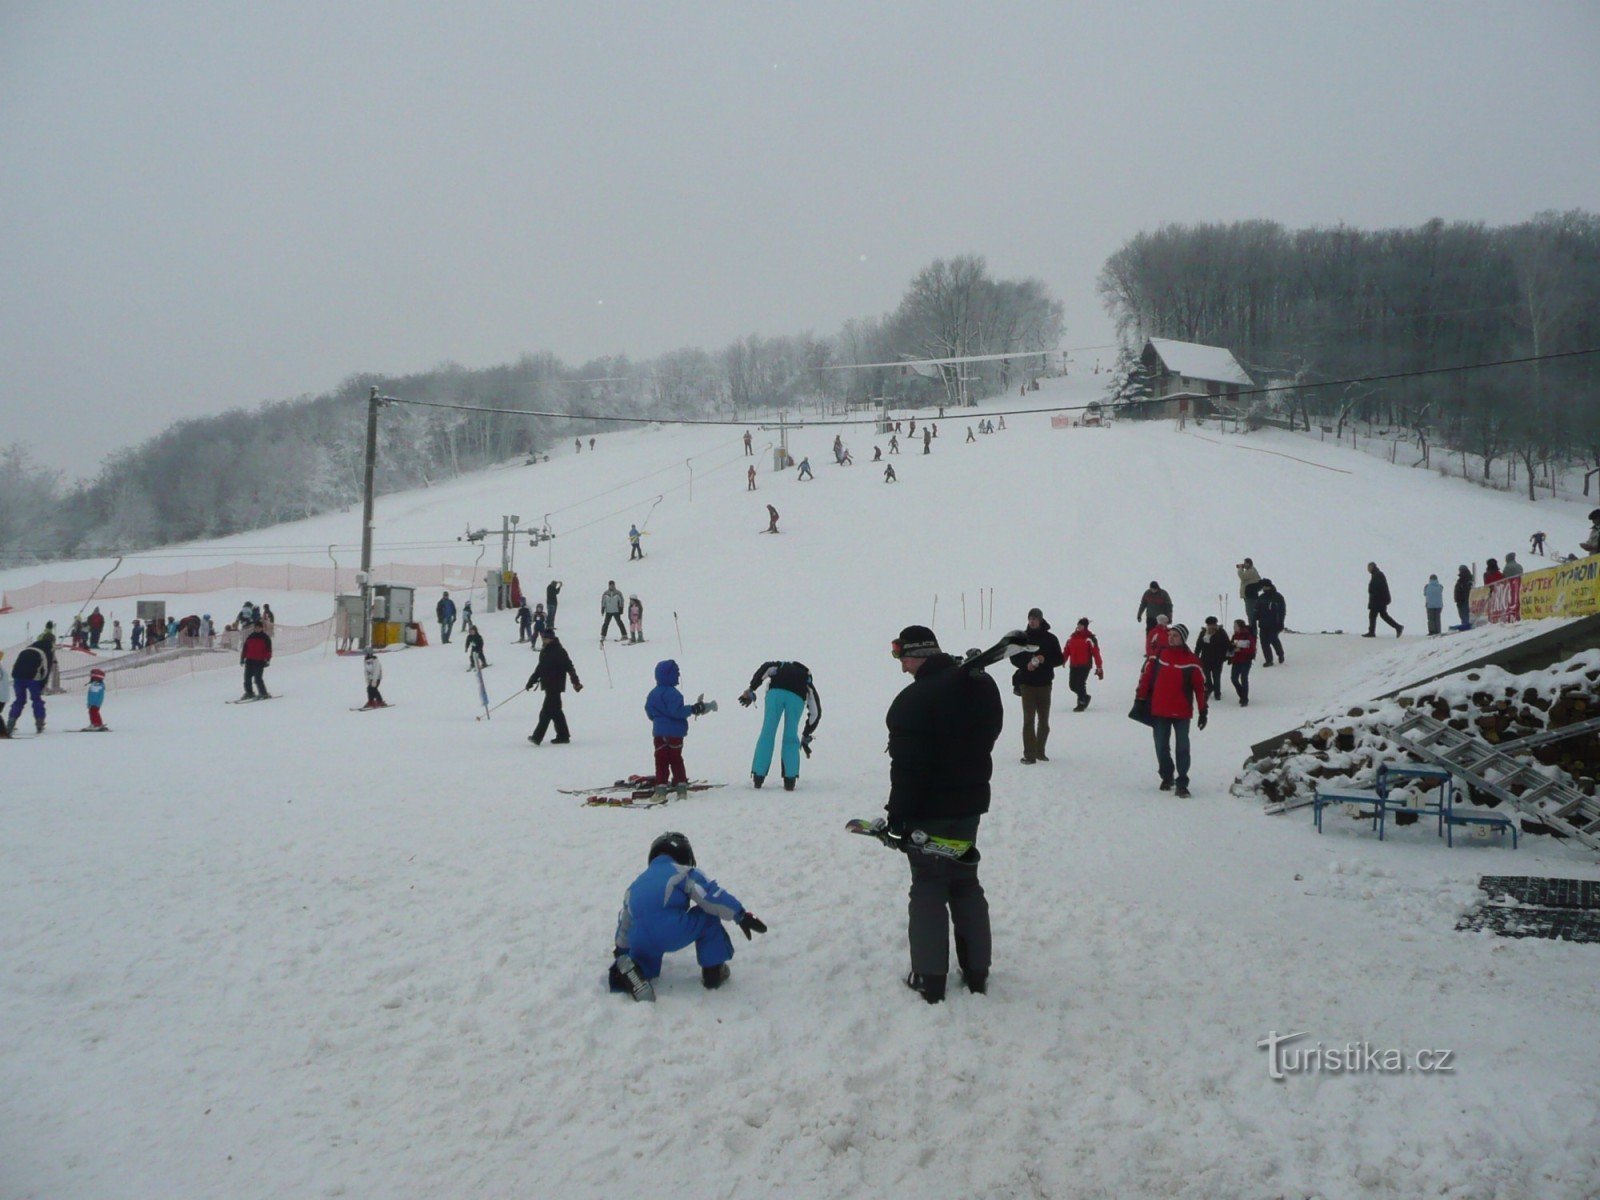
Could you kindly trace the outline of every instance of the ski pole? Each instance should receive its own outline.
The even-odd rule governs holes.
[[[938,596],[936,593],[934,597],[933,608],[932,627],[937,628],[937,612]]]
[[[965,594],[963,590],[961,594],[962,618],[962,627],[965,631],[967,627],[967,614]]]
[[[684,656],[684,652],[678,615],[675,610],[673,614],[674,623],[679,649],[680,660]]]
[[[475,716],[475,720],[480,721],[486,719],[488,714],[498,710],[498,709],[524,693],[522,690],[514,693],[510,696],[487,709],[485,714]]]
[[[608,680],[608,688],[614,688],[614,686],[609,666],[609,658],[605,646],[605,641],[602,637],[600,646]]]

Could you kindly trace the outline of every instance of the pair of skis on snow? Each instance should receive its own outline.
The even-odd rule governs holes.
[[[606,786],[575,789],[558,789],[559,794],[582,796],[584,806],[646,809],[664,805],[676,796],[676,785],[669,785],[666,792],[658,795],[656,791],[656,782],[653,776],[635,775]],[[686,785],[688,791],[695,792],[719,788],[726,785],[700,780],[692,780]]]

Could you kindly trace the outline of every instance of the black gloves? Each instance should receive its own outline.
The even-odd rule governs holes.
[[[530,675],[524,690],[532,690],[540,685],[536,675]]]
[[[812,734],[805,734],[801,740],[801,748],[807,758],[811,756],[812,752],[811,748]]]
[[[747,940],[752,940],[752,933],[767,933],[768,926],[752,913],[747,911],[737,920],[737,926],[744,934]]]
[[[751,707],[755,702],[756,698],[755,693],[751,690],[747,690],[738,697],[740,705],[744,707]]]
[[[1199,715],[1198,722],[1198,728],[1202,730],[1206,729],[1208,715],[1206,710],[1202,710]]]

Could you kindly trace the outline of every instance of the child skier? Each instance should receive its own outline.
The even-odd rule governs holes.
[[[364,672],[366,682],[367,698],[365,708],[379,708],[387,706],[380,693],[379,686],[382,680],[382,667],[375,652],[369,650],[365,655]]]
[[[108,731],[108,727],[103,722],[101,714],[105,693],[105,673],[103,669],[95,668],[90,672],[90,681],[86,694],[87,707],[90,724],[89,728],[94,731]]]
[[[543,602],[534,605],[532,616],[531,635],[530,640],[535,654],[539,651],[541,640],[549,625]]]
[[[611,991],[630,993],[635,1001],[655,1001],[653,982],[661,973],[663,955],[694,945],[704,988],[717,989],[731,976],[728,961],[735,951],[723,922],[732,920],[750,941],[753,933],[765,933],[768,927],[733,896],[698,870],[690,842],[684,834],[672,831],[658,836],[649,847],[647,868],[628,886],[618,918],[608,981]]]
[[[484,656],[482,635],[476,626],[469,623],[466,627],[465,649],[469,659],[468,670],[488,668],[488,664]]]
[[[637,596],[630,595],[627,610],[629,626],[629,640],[634,643],[643,642],[642,629],[642,605]]]
[[[686,703],[678,687],[681,672],[675,660],[658,661],[655,671],[656,686],[648,695],[644,710],[652,720],[657,795],[665,795],[669,783],[675,786],[680,799],[688,794],[688,779],[682,755],[682,746],[688,730],[688,717],[715,711],[715,702],[706,702],[702,697],[692,704]]]

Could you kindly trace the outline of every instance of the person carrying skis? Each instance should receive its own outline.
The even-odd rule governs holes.
[[[700,699],[692,704],[686,703],[678,687],[680,672],[677,662],[669,659],[658,662],[655,669],[656,686],[647,697],[645,711],[652,721],[656,781],[655,790],[658,795],[665,795],[670,781],[681,799],[688,794],[688,778],[682,754],[682,747],[688,731],[688,717],[701,715],[714,709],[714,704]]]
[[[1078,699],[1073,712],[1082,712],[1090,705],[1091,697],[1086,688],[1086,682],[1092,666],[1097,679],[1104,679],[1103,664],[1097,638],[1090,630],[1090,620],[1086,617],[1079,619],[1076,627],[1066,642],[1063,653],[1068,669],[1069,687]]]
[[[629,642],[634,643],[643,642],[642,625],[643,609],[642,604],[636,595],[630,595],[628,603],[627,612],[629,627]]]
[[[1221,699],[1221,676],[1223,664],[1227,662],[1230,652],[1230,640],[1225,630],[1221,628],[1215,616],[1208,616],[1196,638],[1195,653],[1201,664],[1207,692],[1211,699]]]
[[[604,642],[611,624],[614,620],[618,631],[618,641],[626,640],[622,616],[624,605],[624,597],[613,580],[609,580],[607,589],[601,596],[601,611],[603,615],[603,622],[599,641]]]
[[[1392,599],[1386,577],[1375,562],[1369,562],[1368,567],[1369,574],[1368,595],[1369,630],[1363,636],[1369,638],[1375,637],[1376,622],[1380,618],[1395,631],[1397,637],[1401,636],[1403,629],[1402,625],[1389,616],[1387,609]]]
[[[1280,636],[1286,624],[1286,601],[1270,579],[1264,579],[1257,597],[1256,614],[1256,625],[1265,668],[1274,665],[1273,656],[1275,652],[1277,665],[1284,665],[1285,659]]]
[[[261,625],[256,624],[245,638],[241,650],[240,661],[244,668],[243,700],[272,698],[265,688],[264,673],[272,658],[272,639]]]
[[[447,645],[450,641],[457,615],[457,607],[446,590],[436,605],[436,617],[439,623],[442,643]]]
[[[25,705],[30,705],[35,722],[36,732],[43,733],[46,720],[46,709],[43,697],[44,684],[50,673],[52,660],[46,639],[42,636],[18,653],[12,667],[11,677],[14,698],[7,721],[7,732],[13,734]]]
[[[748,688],[739,697],[740,706],[749,707],[755,703],[757,690],[765,680],[767,685],[763,722],[752,761],[751,774],[754,787],[760,788],[770,770],[778,726],[783,723],[781,766],[784,789],[793,792],[797,782],[802,750],[809,758],[811,741],[821,717],[820,699],[808,668],[800,662],[774,660],[761,664],[752,675]],[[802,713],[806,719],[801,729]]]
[[[532,635],[532,613],[528,606],[526,599],[522,600],[516,612],[516,620],[519,632],[517,642],[521,643],[530,639]]]
[[[1182,623],[1168,627],[1168,643],[1147,660],[1136,691],[1136,699],[1147,700],[1162,791],[1174,790],[1179,798],[1189,798],[1190,721],[1198,707],[1198,726],[1202,731],[1207,725],[1207,696],[1203,672],[1200,662],[1186,644],[1188,629]],[[1176,737],[1176,764],[1171,751],[1174,733]]]
[[[631,524],[628,536],[630,547],[630,561],[643,558],[642,545],[642,534],[636,524]]]
[[[654,839],[647,854],[647,867],[627,889],[618,918],[607,985],[613,993],[630,993],[635,1001],[652,1002],[656,999],[653,982],[660,974],[665,954],[695,946],[703,988],[713,990],[722,986],[730,977],[728,962],[735,950],[723,923],[731,920],[750,941],[754,933],[767,933],[767,925],[698,869],[690,840],[680,832],[667,832]]]
[[[1028,613],[1026,632],[1028,641],[1036,647],[1033,651],[1012,655],[1009,660],[1016,669],[1012,681],[1015,694],[1022,700],[1022,764],[1050,761],[1045,751],[1050,730],[1049,717],[1054,670],[1064,662],[1061,646],[1040,608],[1034,607]]]
[[[484,641],[481,633],[475,625],[468,622],[466,626],[465,648],[469,661],[467,670],[484,669],[489,666],[484,653]]]
[[[1428,636],[1439,636],[1442,632],[1442,614],[1444,603],[1443,586],[1436,574],[1430,574],[1428,583],[1423,587]]]
[[[981,667],[965,667],[941,650],[932,629],[915,625],[904,628],[891,644],[891,653],[911,682],[894,698],[886,715],[891,786],[883,829],[900,840],[910,868],[908,935],[911,969],[904,982],[930,1005],[944,1001],[948,971],[950,930],[953,922],[958,968],[970,993],[986,992],[992,950],[989,908],[978,874],[979,853],[976,844],[981,818],[990,809],[993,748],[1004,726],[1003,707],[997,686]]]
[[[581,692],[582,686],[568,654],[553,631],[547,631],[538,661],[525,686],[525,691],[539,686],[544,692],[544,700],[535,729],[528,739],[533,745],[541,745],[548,729],[553,723],[556,735],[551,744],[566,744],[570,742],[570,732],[563,708],[563,695],[568,679],[572,682],[575,692]]]
[[[1155,627],[1158,617],[1164,615],[1170,619],[1173,611],[1173,604],[1170,595],[1153,579],[1142,597],[1136,615],[1136,620],[1143,619],[1146,625],[1147,633]]]
[[[553,580],[547,585],[546,602],[546,610],[548,614],[548,629],[553,632],[556,627],[556,617],[559,593],[564,585],[559,581]]]
[[[1459,566],[1453,589],[1453,598],[1457,607],[1460,623],[1457,630],[1464,631],[1471,629],[1470,596],[1473,586],[1473,576],[1469,567],[1463,564]]]
[[[1235,690],[1241,708],[1249,705],[1249,673],[1255,657],[1255,636],[1246,621],[1236,619],[1229,647],[1230,668],[1230,681]]]
[[[380,687],[383,675],[381,664],[376,653],[369,649],[364,656],[364,673],[367,697],[365,708],[379,708],[388,706],[381,696]]]

